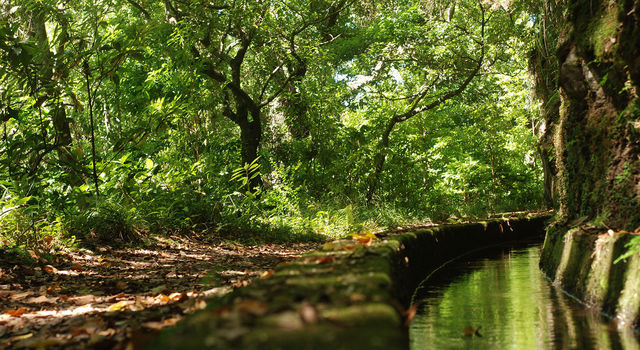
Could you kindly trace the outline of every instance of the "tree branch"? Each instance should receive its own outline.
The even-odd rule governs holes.
[[[127,0],[128,3],[142,13],[144,17],[148,20],[152,19],[148,11],[144,9],[141,5],[132,0]]]

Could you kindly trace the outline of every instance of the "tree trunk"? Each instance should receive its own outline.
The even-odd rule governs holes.
[[[45,27],[45,17],[44,8],[38,6],[32,11],[31,23],[33,30],[33,34],[38,44],[38,48],[41,54],[41,69],[38,78],[45,94],[38,101],[38,106],[48,101],[52,106],[52,110],[51,117],[53,126],[55,130],[55,137],[54,146],[60,162],[60,166],[65,169],[68,175],[68,183],[74,186],[84,183],[82,172],[78,164],[78,160],[70,151],[70,147],[72,143],[72,138],[70,130],[69,122],[64,105],[60,100],[60,92],[57,87],[64,78],[68,77],[68,67],[62,62],[55,62],[51,50],[51,44],[48,39]],[[58,50],[63,52],[68,38],[67,32],[68,24],[63,18],[60,22],[61,28],[60,41],[58,45]],[[56,74],[54,77],[54,65],[56,68]]]
[[[241,149],[241,157],[243,165],[249,164],[258,158],[258,150],[262,137],[262,128],[259,108],[251,108],[251,113],[248,107],[238,102],[238,111],[235,113],[227,110],[226,115],[240,127]],[[263,182],[260,173],[256,177],[250,180],[249,187],[253,190],[257,187],[262,187]]]

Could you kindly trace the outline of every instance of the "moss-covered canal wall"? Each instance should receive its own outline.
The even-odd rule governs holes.
[[[626,245],[633,236],[623,231],[619,232],[582,225],[571,227],[565,225],[557,224],[549,227],[542,253],[540,265],[542,269],[554,283],[587,304],[615,318],[619,325],[638,326],[640,321],[640,254],[633,254],[627,259],[615,262],[616,258],[628,251]]]
[[[542,238],[546,216],[494,220],[481,223],[439,226],[387,235],[367,245],[353,241],[338,241],[325,244],[322,250],[311,253],[295,261],[278,266],[273,275],[256,281],[247,287],[238,289],[223,298],[210,300],[206,309],[188,317],[177,325],[164,332],[148,345],[150,349],[323,349],[408,349],[408,337],[404,312],[413,291],[426,274],[452,258],[483,246],[535,236]]]

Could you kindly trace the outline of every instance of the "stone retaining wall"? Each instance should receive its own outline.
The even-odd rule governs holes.
[[[387,235],[366,244],[350,241],[336,241],[325,244],[322,250],[310,253],[295,261],[278,266],[272,276],[254,281],[251,285],[236,290],[223,298],[211,299],[206,309],[189,316],[177,325],[165,331],[148,345],[148,349],[331,349],[408,349],[408,334],[403,312],[416,286],[428,273],[449,259],[479,247],[535,236],[542,237],[547,216],[504,219],[472,224],[446,225]]]
[[[540,265],[542,269],[554,283],[584,302],[588,306],[593,307],[615,318],[619,326],[627,326],[638,327],[640,320],[640,254],[635,254],[625,260],[614,263],[615,257],[619,256],[626,251],[625,245],[633,236],[626,233],[617,233],[604,229],[591,228],[586,225],[572,228],[564,225],[549,226],[542,253]]]

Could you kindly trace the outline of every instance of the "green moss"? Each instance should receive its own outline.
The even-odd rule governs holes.
[[[365,303],[346,307],[331,308],[322,312],[322,316],[330,320],[344,325],[353,326],[366,325],[364,324],[383,322],[391,326],[400,326],[402,322],[398,314],[397,310],[390,305],[383,303]]]
[[[613,3],[606,8],[603,14],[601,14],[600,18],[591,23],[587,33],[594,51],[596,57],[603,58],[607,52],[606,51],[607,45],[616,45],[610,41],[616,37],[618,24],[618,9],[617,4]],[[612,51],[610,48],[608,51]]]
[[[636,254],[631,257],[628,263],[624,279],[625,279],[624,287],[620,296],[616,312],[625,323],[636,323],[639,317],[640,305],[640,254]]]

